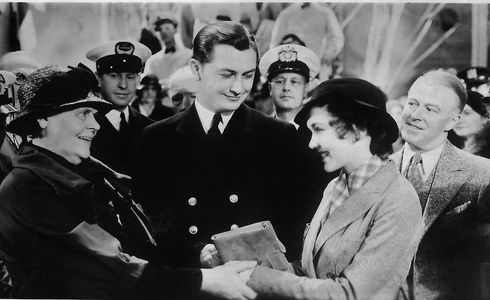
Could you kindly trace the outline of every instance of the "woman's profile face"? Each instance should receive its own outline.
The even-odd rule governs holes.
[[[461,115],[461,117],[457,125],[455,126],[454,131],[457,135],[466,138],[473,136],[479,133],[483,129],[484,125],[488,122],[488,118],[481,115],[476,112],[468,105],[466,105]]]
[[[40,120],[40,124],[43,129],[41,135],[40,142],[42,146],[55,153],[63,157],[70,162],[76,165],[90,156],[90,150],[91,142],[100,127],[94,117],[96,110],[92,108],[85,107],[79,108],[52,116],[46,119]]]
[[[307,126],[312,134],[311,139],[308,146],[320,153],[324,164],[324,168],[326,172],[332,172],[342,168],[343,169],[350,173],[352,161],[352,157],[355,157],[356,153],[353,140],[353,133],[349,132],[342,138],[339,138],[337,131],[339,120],[331,115],[325,108],[315,107],[310,111],[310,116],[307,122]]]

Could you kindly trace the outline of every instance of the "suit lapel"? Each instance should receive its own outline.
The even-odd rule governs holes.
[[[314,265],[313,260],[313,252],[315,244],[316,239],[318,235],[318,231],[320,230],[320,225],[328,204],[327,199],[338,177],[332,181],[331,185],[327,186],[327,189],[324,193],[323,198],[313,217],[305,239],[303,248],[302,257],[303,268],[306,270],[308,275],[312,277],[316,278],[316,274]]]
[[[402,161],[403,146],[402,149],[401,149],[395,153],[393,153],[390,157],[390,159],[394,162],[397,167],[398,171],[399,169],[399,174],[401,171]]]
[[[430,227],[435,220],[451,201],[464,182],[467,175],[464,171],[462,167],[463,162],[461,157],[457,154],[456,148],[449,142],[447,142],[436,166],[433,183],[431,187],[423,217],[426,227]]]
[[[326,241],[330,237],[341,229],[347,226],[364,213],[379,199],[381,194],[394,179],[398,173],[394,164],[389,162],[388,164],[384,166],[367,182],[357,191],[345,201],[342,205],[335,209],[331,216],[326,220],[316,240],[316,250],[313,254],[313,258],[319,253],[321,248]]]

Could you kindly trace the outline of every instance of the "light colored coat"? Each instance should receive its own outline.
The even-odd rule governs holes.
[[[466,298],[473,299],[479,297],[478,277],[477,275],[479,262],[473,253],[481,252],[477,247],[476,243],[481,243],[483,238],[478,236],[478,231],[486,224],[490,224],[490,191],[489,187],[490,179],[490,160],[467,153],[446,142],[436,167],[434,178],[423,215],[424,227],[425,232],[415,256],[413,277],[409,276],[409,282],[411,298],[422,299],[461,299]],[[391,156],[400,170],[401,150]]]
[[[422,226],[421,217],[421,209],[416,192],[408,181],[399,174],[393,161],[384,166],[357,191],[335,210],[319,230],[319,226],[326,204],[323,200],[312,221],[311,227],[305,239],[302,257],[302,264],[308,278],[257,266],[248,284],[259,293],[279,297],[299,299],[395,299],[398,295],[400,286],[407,275],[419,239]],[[325,195],[333,190],[334,181],[325,189]],[[314,251],[315,240],[320,246]]]

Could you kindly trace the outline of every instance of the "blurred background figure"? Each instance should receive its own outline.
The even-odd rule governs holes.
[[[12,92],[13,94],[13,86],[16,80],[16,77],[14,73],[2,70],[0,72],[0,184],[3,180],[12,169],[12,159],[18,148],[16,143],[14,143],[15,139],[11,139],[11,136],[6,134],[6,120],[9,114],[14,110],[12,105],[13,99]],[[0,256],[0,298],[9,298],[12,288],[12,284],[11,279],[4,262],[4,257]]]
[[[18,136],[10,133],[6,133],[4,129],[6,125],[10,120],[16,110],[13,106],[14,98],[14,88],[16,81],[16,76],[14,73],[0,69],[0,184],[11,168],[11,160],[18,150],[21,140]]]
[[[454,129],[455,134],[463,139],[462,149],[470,153],[487,158],[490,158],[490,149],[488,144],[490,137],[490,131],[489,114],[485,102],[489,103],[490,98],[488,97],[483,98],[481,94],[477,92],[469,90],[468,92],[468,100],[461,115],[460,120]]]
[[[179,69],[172,74],[169,79],[169,83],[168,95],[172,102],[173,108],[175,113],[181,112],[185,110],[193,104],[196,98],[197,88],[197,82],[195,76],[193,76],[192,72],[188,65]]]
[[[14,96],[13,94],[14,101],[13,106],[18,109],[20,105],[17,100],[17,92],[20,86],[24,81],[27,76],[33,72],[41,67],[41,65],[33,56],[30,52],[26,51],[15,51],[4,54],[0,59],[0,70],[10,71],[16,75],[16,80],[14,86]]]
[[[464,69],[457,73],[457,77],[460,78],[465,85],[467,90],[475,91],[479,93],[483,96],[487,96],[489,94],[490,82],[490,70],[485,67],[470,67],[465,69]]]
[[[163,94],[162,88],[160,84],[157,76],[153,75],[146,75],[141,81],[139,89],[136,92],[136,97],[131,106],[137,110],[141,114],[155,121],[161,120],[171,116],[175,113],[173,109],[163,105],[161,101]]]
[[[266,85],[265,83],[260,90],[253,95],[253,100],[255,109],[269,116],[273,116],[276,115],[274,104],[274,103],[270,94],[267,83]]]
[[[166,17],[157,19],[154,24],[154,29],[159,36],[162,44],[162,50],[151,56],[146,63],[144,75],[151,74],[156,75],[161,82],[165,82],[173,72],[182,67],[187,65],[192,55],[192,51],[181,44],[176,42],[175,36],[177,32],[178,22],[170,17]]]
[[[344,44],[344,35],[336,16],[332,9],[327,5],[316,3],[295,3],[281,11],[275,22],[271,39],[270,48],[279,45],[283,37],[287,34],[294,34],[305,43],[305,46],[313,51],[321,59],[320,80],[328,80],[332,73],[332,63],[342,49]]]

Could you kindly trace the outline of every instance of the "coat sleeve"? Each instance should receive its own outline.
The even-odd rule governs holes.
[[[110,277],[114,279],[111,289],[116,294],[107,294],[111,297],[121,298],[134,297],[140,298],[174,296],[179,295],[183,296],[188,295],[198,294],[201,286],[202,274],[199,269],[177,269],[158,265],[122,252],[120,242],[97,225],[83,222],[65,236],[66,240],[81,252],[85,252],[87,257],[93,258],[87,261],[88,265],[95,260],[97,268],[79,268],[90,272],[80,278],[88,278],[86,289],[93,289],[98,285],[94,283],[96,277],[89,276],[89,273],[105,274],[104,281],[109,282]]]
[[[407,191],[407,193],[399,193],[390,197],[400,197],[404,200],[383,199],[382,204],[378,206],[370,228],[358,251],[347,268],[337,277],[333,279],[322,279],[299,277],[291,274],[262,267],[257,267],[248,283],[257,293],[274,297],[280,297],[296,299],[356,299],[361,296],[362,298],[369,299],[379,295],[380,291],[387,291],[387,287],[394,281],[401,283],[406,277],[421,232],[422,224],[420,207],[416,201],[415,191]],[[391,298],[395,297],[399,286],[393,286],[389,291]]]

